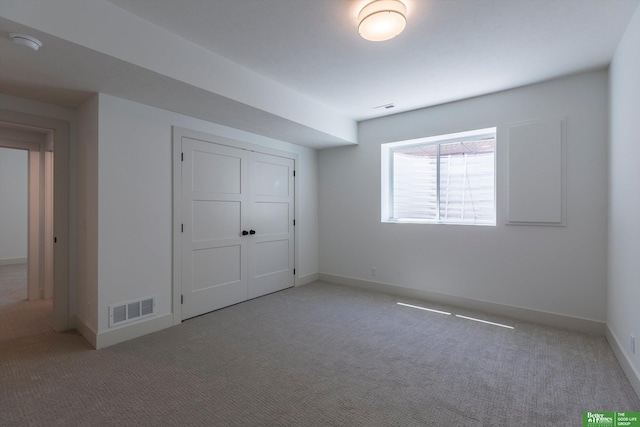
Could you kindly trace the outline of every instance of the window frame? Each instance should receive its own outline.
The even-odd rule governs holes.
[[[461,132],[437,135],[433,136],[381,144],[381,223],[390,223],[431,224],[454,225],[497,226],[497,153],[498,142],[497,133],[497,127],[485,128]],[[493,187],[494,195],[493,200],[494,216],[493,221],[477,221],[444,219],[440,219],[440,161],[440,146],[449,143],[457,143],[492,138],[494,142],[494,150]],[[407,148],[434,144],[437,148],[436,163],[436,219],[412,218],[396,218],[392,216],[394,209],[393,185],[394,169],[393,152],[399,148]]]

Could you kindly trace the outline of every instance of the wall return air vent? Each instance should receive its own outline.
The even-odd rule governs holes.
[[[155,314],[155,297],[146,297],[144,298],[120,303],[109,306],[109,328],[137,321]]]

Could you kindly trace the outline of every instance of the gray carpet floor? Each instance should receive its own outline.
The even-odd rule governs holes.
[[[640,403],[604,338],[371,292],[318,282],[259,298],[183,322],[181,325],[95,352],[77,333],[44,333],[0,341],[0,426],[157,426],[162,425],[253,426],[581,426],[582,411],[639,411]],[[512,325],[513,330],[397,305],[400,301]]]

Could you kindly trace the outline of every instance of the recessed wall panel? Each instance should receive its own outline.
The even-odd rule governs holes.
[[[241,249],[240,245],[230,246],[199,250],[193,251],[193,257],[192,272],[193,284],[192,289],[196,291],[227,284],[241,280],[241,270],[240,259]]]
[[[253,165],[253,174],[256,179],[251,183],[254,189],[253,194],[261,196],[269,196],[288,197],[289,176],[290,172],[288,166],[257,161]]]
[[[563,160],[562,119],[549,119],[510,126],[508,140],[508,223],[563,225]]]
[[[289,269],[289,240],[280,240],[278,241],[272,241],[261,243],[257,243],[255,246],[255,275],[260,276]]]
[[[197,191],[230,194],[240,194],[241,188],[241,159],[237,157],[193,150],[193,191]]]
[[[237,237],[240,229],[240,214],[241,206],[240,202],[230,201],[222,201],[194,200],[192,209],[193,215],[193,241],[202,241]]]
[[[261,234],[287,233],[289,229],[289,226],[292,221],[289,217],[289,203],[258,202],[253,205],[252,217],[253,217],[256,230]]]

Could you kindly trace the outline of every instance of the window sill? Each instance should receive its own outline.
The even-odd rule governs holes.
[[[396,224],[418,224],[441,225],[455,225],[478,226],[496,226],[496,222],[494,221],[479,222],[463,221],[448,221],[436,220],[414,219],[384,219],[380,221],[383,223]]]

